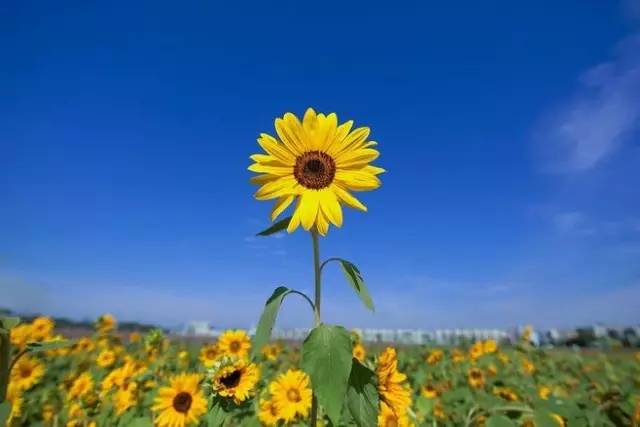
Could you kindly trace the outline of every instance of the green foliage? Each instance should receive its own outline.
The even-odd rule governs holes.
[[[358,427],[364,427],[373,426],[377,424],[379,401],[375,372],[361,364],[355,357],[352,362],[352,366],[348,384],[346,404],[355,422]]]
[[[373,311],[375,310],[373,302],[363,278],[358,268],[352,263],[343,259],[336,259],[340,264],[343,272],[349,284],[356,292],[358,296],[367,308]]]
[[[288,226],[291,220],[291,216],[283,219],[273,224],[273,225],[266,229],[258,233],[257,232],[257,236],[268,236],[282,231],[286,229]]]
[[[285,296],[290,293],[290,289],[283,287],[277,287],[274,291],[270,298],[266,302],[265,307],[258,323],[252,346],[252,358],[255,358],[260,352],[263,346],[269,341],[277,316],[280,307]]]
[[[302,345],[302,369],[310,376],[312,385],[318,399],[319,404],[324,408],[329,418],[334,425],[338,424],[347,389],[352,363],[352,347],[350,335],[343,327],[323,324],[313,329]]]
[[[0,427],[4,427],[9,416],[11,412],[11,406],[10,402],[6,401],[5,401],[1,403],[0,404]]]

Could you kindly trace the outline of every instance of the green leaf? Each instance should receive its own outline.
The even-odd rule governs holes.
[[[26,348],[27,352],[31,353],[35,353],[64,348],[72,345],[72,342],[68,340],[54,340],[56,341],[40,342],[30,342],[26,344]]]
[[[9,401],[5,400],[4,402],[0,403],[0,426],[4,427],[6,424],[7,419],[8,419],[11,412],[11,405]]]
[[[493,415],[486,420],[486,427],[515,427],[515,425],[512,420],[507,417],[503,415]]]
[[[291,292],[291,290],[285,287],[277,287],[267,301],[264,309],[257,326],[256,332],[253,339],[251,357],[254,358],[259,354],[263,346],[269,341],[276,319],[281,304],[285,296]]]
[[[229,414],[225,410],[223,406],[219,402],[215,402],[209,411],[206,417],[207,421],[207,427],[221,427],[224,423]]]
[[[358,268],[352,263],[342,259],[338,259],[341,265],[344,274],[352,288],[355,290],[361,300],[368,309],[375,311],[372,299],[367,288],[363,278]]]
[[[347,395],[347,406],[355,422],[358,427],[367,427],[377,425],[379,399],[376,382],[376,376],[374,372],[360,363],[357,359],[353,358],[351,371],[348,384]]]
[[[342,327],[331,325],[322,324],[312,330],[308,337],[304,341],[302,349],[302,359],[301,368],[310,376],[313,389],[317,396],[319,404],[323,406],[333,425],[338,425],[342,407],[346,394],[352,363],[352,346],[349,333]]]
[[[130,421],[127,427],[153,427],[153,423],[151,419],[147,417],[137,417]]]
[[[547,411],[541,410],[536,410],[534,414],[535,424],[536,427],[561,427],[561,424],[550,415]]]
[[[20,322],[20,318],[18,317],[0,317],[0,327],[1,327],[8,330],[13,328],[17,326]]]
[[[273,224],[273,225],[266,229],[258,233],[257,232],[257,236],[268,236],[279,232],[286,229],[288,226],[291,219],[291,215],[290,217],[285,218]]]

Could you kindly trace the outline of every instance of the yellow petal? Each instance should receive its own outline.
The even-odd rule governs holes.
[[[286,167],[282,166],[278,166],[264,165],[259,163],[255,163],[249,166],[248,170],[258,173],[265,173],[280,176],[293,175],[293,168],[289,166]]]
[[[379,187],[381,183],[379,179],[373,174],[359,170],[338,170],[335,176],[335,180],[346,188],[355,191],[366,191],[375,189]]]
[[[325,236],[326,236],[327,233],[329,228],[329,224],[327,219],[323,213],[324,212],[320,211],[317,218],[316,225],[317,230],[320,235]]]
[[[274,205],[271,214],[271,220],[274,221],[293,201],[295,197],[294,195],[284,196],[279,198]]]
[[[316,113],[313,108],[308,108],[305,113],[303,119],[303,128],[309,133],[314,132],[316,128],[317,124],[317,117]]]
[[[305,147],[303,135],[304,135],[301,123],[299,121],[296,116],[291,113],[286,113],[282,119],[279,118],[275,120],[276,131],[283,144],[293,153],[297,156],[305,151]]]
[[[256,199],[261,200],[267,200],[288,195],[293,195],[297,193],[298,189],[298,184],[294,177],[284,177],[277,180],[269,182],[260,187],[255,194]]]
[[[285,145],[281,144],[274,138],[268,134],[262,133],[258,139],[258,144],[269,154],[280,159],[283,163],[290,164],[294,164],[296,155],[290,151]]]
[[[319,207],[319,197],[317,191],[311,190],[312,191],[307,191],[302,194],[300,204],[298,208],[300,212],[300,220],[302,225],[305,230],[309,231],[314,224],[316,219]]]
[[[377,150],[371,149],[360,149],[356,150],[352,150],[345,152],[343,152],[336,157],[336,166],[340,168],[351,168],[365,165],[373,161],[378,158],[380,154]]]
[[[287,230],[288,234],[293,232],[299,227],[300,223],[300,214],[301,198],[299,198],[293,215],[288,225]],[[278,384],[272,383],[272,388],[271,392],[272,394],[276,394],[273,389]]]
[[[340,186],[334,183],[330,187],[334,192],[340,201],[344,203],[351,208],[358,209],[365,212],[367,211],[367,207],[364,205],[356,198],[352,195],[346,190]]]
[[[319,192],[320,198],[320,205],[322,211],[329,221],[338,227],[342,227],[343,219],[342,210],[340,205],[334,192],[330,189],[325,189]]]
[[[354,150],[360,148],[365,144],[368,137],[370,133],[370,129],[367,127],[361,127],[352,131],[341,143],[338,148],[333,154],[337,156],[340,153],[350,150]]]
[[[274,156],[261,154],[255,154],[250,156],[250,159],[257,163],[258,163],[271,166],[287,166],[287,164],[283,163],[281,160]]]

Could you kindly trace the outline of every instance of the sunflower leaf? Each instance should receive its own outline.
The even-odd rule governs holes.
[[[66,340],[55,340],[57,341],[39,342],[30,342],[26,344],[25,349],[30,353],[35,353],[64,348],[69,347],[72,343],[72,341]]]
[[[20,322],[20,318],[18,317],[0,317],[0,327],[9,330],[13,328],[19,324]]]
[[[221,427],[225,422],[229,414],[225,409],[221,402],[214,402],[206,417],[207,421],[207,427]]]
[[[6,424],[7,419],[8,419],[11,412],[11,405],[9,401],[5,400],[4,402],[0,403],[0,426],[5,426]]]
[[[486,427],[515,427],[515,424],[507,417],[503,415],[493,415],[486,420]]]
[[[267,301],[264,309],[257,326],[252,345],[252,352],[251,356],[253,360],[259,353],[264,345],[269,341],[276,319],[280,306],[285,296],[289,294],[291,290],[285,287],[277,287]]]
[[[127,425],[127,427],[153,427],[153,423],[151,419],[147,417],[136,417],[131,420]]]
[[[536,410],[534,414],[535,424],[536,427],[559,427],[560,423],[553,418],[547,411],[541,410]]]
[[[268,236],[279,232],[286,229],[287,228],[292,217],[291,216],[286,218],[285,218],[273,224],[273,225],[266,229],[258,233],[257,232],[257,236]]]
[[[375,311],[373,302],[359,269],[352,263],[343,259],[337,259],[340,263],[343,272],[347,280],[351,286],[356,292],[361,300],[368,309]]]
[[[347,390],[352,364],[352,345],[349,333],[341,326],[322,324],[312,330],[308,337],[303,342],[301,368],[310,376],[313,389],[317,396],[319,404],[323,406],[333,425],[338,425]]]
[[[347,392],[347,406],[355,422],[358,427],[365,427],[372,426],[377,424],[379,399],[377,390],[375,373],[354,358],[352,361],[352,365]]]

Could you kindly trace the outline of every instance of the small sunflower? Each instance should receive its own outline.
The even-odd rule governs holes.
[[[11,371],[11,380],[21,390],[28,390],[38,383],[44,374],[45,370],[44,365],[35,359],[25,355],[18,360]]]
[[[54,321],[50,318],[45,316],[41,316],[34,319],[31,324],[31,329],[32,339],[38,341],[42,341],[49,337],[50,337],[55,325]]]
[[[522,362],[522,369],[528,374],[532,374],[534,373],[536,369],[534,364],[529,360],[525,358]]]
[[[248,170],[260,174],[251,179],[253,183],[261,186],[254,196],[259,200],[277,199],[270,216],[273,221],[297,199],[297,204],[287,229],[290,234],[301,225],[306,231],[313,228],[325,236],[331,223],[340,228],[343,222],[342,204],[364,211],[366,207],[352,195],[351,191],[370,191],[382,185],[378,177],[385,170],[368,164],[379,157],[379,152],[373,148],[378,144],[368,140],[370,130],[366,126],[352,130],[353,122],[349,121],[338,126],[337,114],[318,114],[310,108],[305,112],[302,122],[292,113],[287,113],[281,118],[275,119],[275,127],[279,140],[263,132],[257,140],[266,154],[256,154],[250,157],[254,162]]]
[[[378,416],[378,427],[409,427],[409,419],[406,413],[401,415],[397,415],[385,402],[381,402],[380,406],[380,410]]]
[[[465,358],[464,354],[461,350],[456,348],[457,349],[453,349],[451,353],[451,358],[454,363],[459,363],[463,362]]]
[[[221,355],[221,352],[216,344],[207,344],[200,349],[199,359],[203,365],[207,368],[211,368]]]
[[[439,396],[440,393],[439,393],[438,389],[431,384],[426,384],[421,387],[421,395],[428,399],[433,399]]]
[[[84,337],[82,338],[81,338],[75,343],[74,348],[74,353],[88,353],[92,352],[95,348],[95,344],[94,343],[90,338]]]
[[[552,389],[549,387],[544,385],[540,385],[538,389],[538,395],[541,399],[546,400],[549,398],[552,393]]]
[[[111,366],[115,363],[116,359],[116,355],[114,351],[110,350],[105,350],[101,351],[96,360],[97,365],[102,368],[107,368]]]
[[[360,343],[359,342],[353,345],[352,356],[361,362],[365,362],[364,361],[366,357],[366,350],[364,346]]]
[[[85,396],[91,392],[93,388],[94,383],[92,378],[89,373],[83,373],[74,380],[68,392],[67,399],[71,401]]]
[[[473,388],[480,388],[484,386],[485,381],[483,371],[478,368],[473,367],[469,370],[467,375],[468,381],[469,386]]]
[[[431,350],[426,359],[427,363],[430,365],[434,365],[438,363],[442,360],[444,356],[444,352],[440,349],[434,349],[432,350]]]
[[[378,391],[380,396],[380,400],[388,405],[397,416],[401,416],[406,413],[411,404],[411,390],[405,383],[407,379],[406,375],[398,371],[397,366],[397,356],[394,348],[388,347],[383,351],[379,357],[376,372],[378,380]]]
[[[270,384],[269,389],[272,396],[272,400],[281,418],[287,422],[293,421],[298,415],[304,418],[308,417],[312,401],[312,392],[309,377],[303,371],[291,369],[280,375]]]
[[[277,408],[273,401],[269,399],[265,399],[260,402],[258,417],[260,421],[264,426],[269,427],[276,426],[280,419],[279,413]]]
[[[270,361],[275,361],[280,353],[282,349],[281,345],[276,343],[272,344],[268,344],[264,346],[263,347],[261,351],[261,352],[266,359]]]
[[[10,330],[10,338],[12,346],[16,348],[21,349],[25,346],[28,341],[33,341],[32,334],[32,328],[31,324],[20,324]]]
[[[260,376],[260,370],[258,366],[252,363],[248,363],[246,359],[242,359],[225,357],[218,362],[211,370],[212,389],[214,393],[222,397],[233,399],[236,404],[240,404],[249,398],[254,394],[256,385]]]
[[[94,326],[97,332],[103,335],[107,334],[115,329],[117,324],[115,317],[113,315],[106,313],[99,317],[96,321]]]
[[[493,392],[493,394],[504,399],[508,401],[517,401],[518,399],[518,395],[511,389],[507,387],[494,387]]]
[[[469,355],[472,360],[476,360],[481,357],[484,353],[484,347],[482,342],[481,341],[477,341],[470,347],[469,351]]]
[[[180,374],[170,379],[169,386],[160,388],[158,395],[155,399],[152,409],[156,414],[155,422],[158,427],[184,427],[191,424],[198,424],[202,416],[206,413],[207,407],[207,402],[199,388],[201,377],[197,374]]]
[[[486,353],[493,353],[497,351],[498,345],[496,341],[492,339],[488,339],[483,342],[483,352]]]
[[[240,358],[243,358],[247,357],[251,348],[251,342],[247,333],[242,330],[228,330],[219,337],[217,345],[222,354],[236,356]]]
[[[137,404],[137,387],[135,383],[125,389],[119,389],[114,393],[112,398],[113,406],[117,415],[119,416],[129,409]]]

